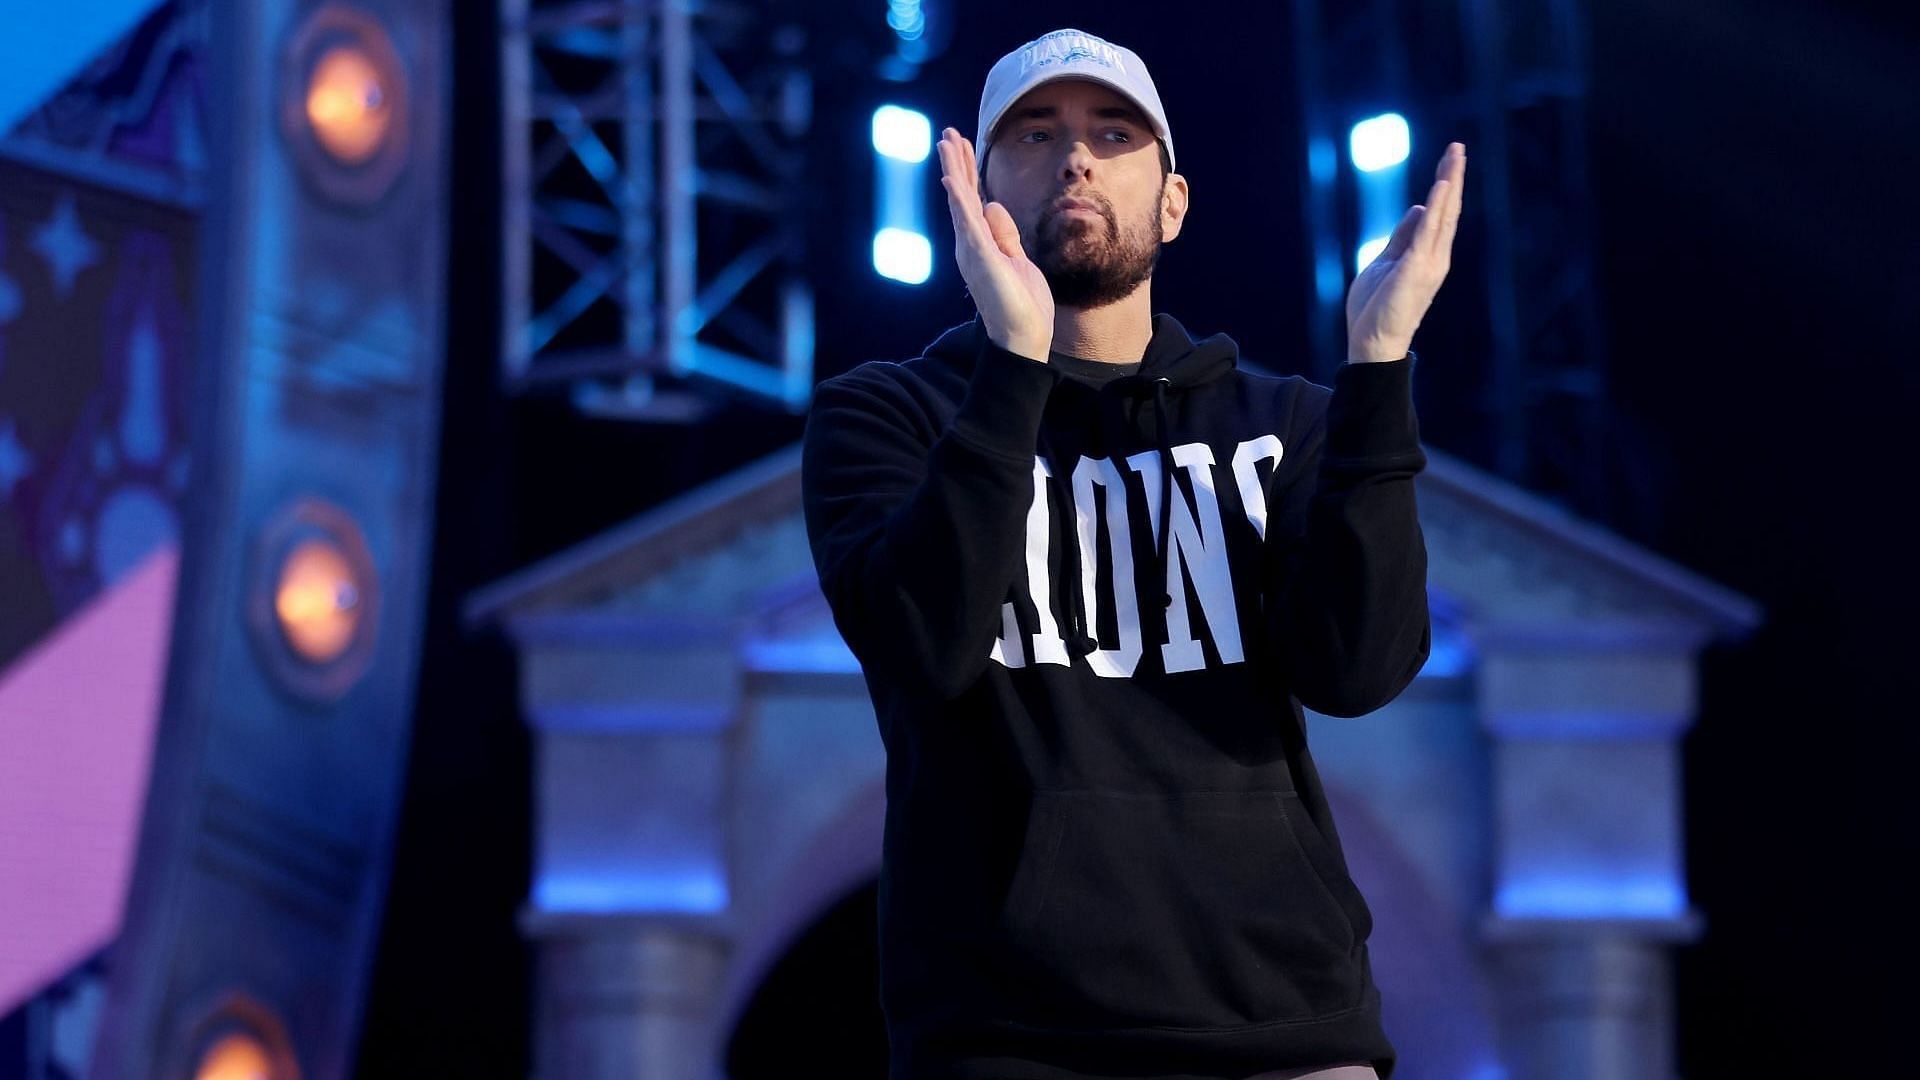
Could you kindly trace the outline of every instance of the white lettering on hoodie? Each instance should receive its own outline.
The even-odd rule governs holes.
[[[1082,596],[1087,607],[1079,622],[1092,634],[1098,626],[1102,594],[1113,596],[1118,645],[1089,652],[1086,663],[1095,674],[1113,679],[1133,676],[1143,652],[1141,603],[1134,583],[1135,545],[1143,545],[1152,561],[1160,522],[1161,460],[1158,451],[1146,451],[1124,459],[1142,483],[1149,515],[1144,532],[1131,526],[1124,473],[1109,459],[1081,457],[1072,475],[1074,519],[1073,542],[1078,544]],[[1169,673],[1197,670],[1205,666],[1205,649],[1196,633],[1188,599],[1188,578],[1221,665],[1245,661],[1226,535],[1216,487],[1216,462],[1208,444],[1190,441],[1170,448],[1174,465],[1187,474],[1192,500],[1174,483],[1163,596],[1150,597],[1156,604],[1164,599],[1167,639],[1161,646],[1164,670]],[[1026,585],[1038,618],[1038,632],[1030,635],[1033,662],[1071,665],[1053,605],[1048,559],[1052,535],[1047,479],[1053,474],[1044,459],[1035,456],[1033,500],[1026,518]],[[1270,434],[1239,443],[1230,466],[1248,521],[1264,541],[1266,520],[1265,493],[1255,465],[1264,458],[1278,464],[1284,450],[1278,437]],[[1014,603],[1002,604],[1003,629],[991,647],[990,658],[1012,669],[1028,663]],[[1109,542],[1108,589],[1099,589],[1097,540],[1100,511],[1094,489],[1103,491]]]
[[[1143,646],[1135,584],[1125,478],[1110,460],[1081,457],[1073,475],[1073,482],[1083,595],[1088,608],[1083,621],[1089,635],[1094,634],[1099,624],[1099,593],[1096,585],[1097,561],[1097,519],[1093,490],[1096,485],[1104,489],[1112,581],[1119,648],[1094,650],[1086,657],[1090,668],[1103,677],[1131,677],[1141,657]]]
[[[1026,520],[1026,564],[1029,593],[1037,612],[1039,629],[1031,638],[1033,662],[1068,666],[1070,661],[1049,600],[1051,589],[1048,552],[1051,529],[1047,480],[1052,472],[1044,460],[1036,455],[1033,473],[1034,493]],[[1016,649],[1009,649],[1008,642],[1017,640],[1018,630],[1013,603],[1002,605],[1003,632],[993,645],[989,656],[1009,667],[1023,667],[1027,659]]]

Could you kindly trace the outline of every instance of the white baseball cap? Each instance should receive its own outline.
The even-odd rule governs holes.
[[[1102,83],[1131,100],[1148,118],[1155,134],[1166,147],[1170,169],[1175,160],[1173,144],[1159,95],[1142,59],[1133,51],[1083,31],[1068,28],[1050,32],[1007,53],[993,65],[983,87],[975,145],[982,173],[994,129],[1013,104],[1034,87],[1064,77]]]

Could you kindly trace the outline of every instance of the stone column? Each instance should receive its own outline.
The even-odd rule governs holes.
[[[1695,656],[1705,628],[1669,620],[1588,619],[1535,625],[1504,625],[1472,629],[1479,658],[1477,698],[1482,721],[1493,741],[1495,858],[1492,907],[1481,928],[1500,1001],[1502,1043],[1510,1080],[1671,1080],[1674,1076],[1669,954],[1672,944],[1698,936],[1700,921],[1686,898],[1682,844],[1680,742],[1695,712]]]
[[[1510,1080],[1557,1078],[1673,1078],[1673,1017],[1667,947],[1683,935],[1655,926],[1617,925],[1569,920],[1524,920],[1493,932],[1490,967],[1499,1000],[1504,1055]]]
[[[730,945],[720,927],[689,920],[599,915],[531,916],[522,927],[538,948],[535,1071],[536,1080],[695,1080],[717,1074],[719,1034],[713,1027]]]
[[[522,697],[536,753],[534,876],[521,927],[537,952],[536,1062],[541,1080],[699,1080],[718,1069],[714,1024],[735,929],[728,827],[730,748],[740,712],[741,689],[736,628],[725,620],[676,619],[587,612],[521,619],[514,627],[522,645]]]

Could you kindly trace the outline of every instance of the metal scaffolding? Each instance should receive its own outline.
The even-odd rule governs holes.
[[[805,38],[799,26],[773,24],[765,5],[682,0],[504,0],[502,41],[503,191],[503,377],[514,390],[557,381],[574,384],[576,402],[596,411],[660,419],[696,415],[667,409],[655,392],[658,376],[701,376],[794,411],[804,407],[812,385],[813,299],[804,276],[805,228],[793,200],[803,188],[804,139],[811,121],[811,82],[799,59]]]
[[[1610,454],[1606,349],[1598,307],[1585,123],[1589,77],[1583,5],[1577,0],[1376,0],[1355,4],[1294,0],[1296,68],[1309,147],[1306,223],[1316,267],[1351,281],[1352,230],[1343,226],[1338,147],[1346,127],[1377,107],[1412,109],[1431,131],[1465,131],[1472,167],[1467,196],[1483,245],[1487,377],[1483,405],[1493,430],[1492,465],[1501,475],[1604,521],[1617,513],[1609,481],[1619,467]],[[1339,355],[1344,289],[1322,285],[1311,312],[1316,358],[1329,365]],[[1411,202],[1423,193],[1431,175],[1416,167]],[[1408,48],[1415,27],[1422,33],[1418,49]]]

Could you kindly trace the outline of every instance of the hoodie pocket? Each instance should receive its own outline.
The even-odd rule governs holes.
[[[1357,1005],[1365,988],[1353,913],[1363,903],[1293,791],[1121,793],[1075,791],[1036,793],[1025,842],[1000,913],[1008,993],[1033,1022],[1097,1028],[1154,1026],[1216,1028],[1306,1019]]]

